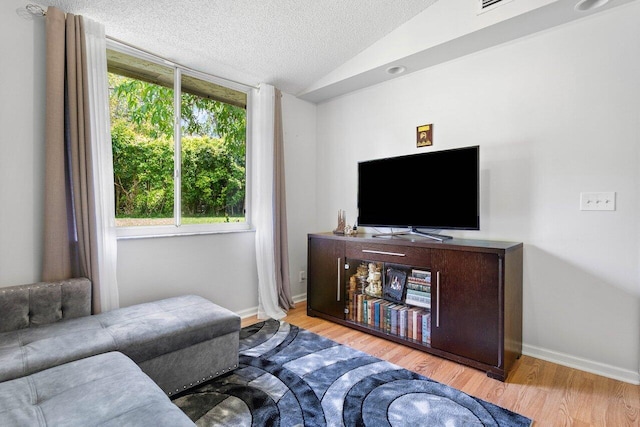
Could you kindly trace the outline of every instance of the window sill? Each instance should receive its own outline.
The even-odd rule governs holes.
[[[238,226],[224,227],[219,227],[192,225],[186,225],[178,227],[174,226],[125,227],[120,227],[116,229],[117,240],[150,239],[156,238],[183,237],[203,235],[225,234],[234,233],[255,232],[255,229],[246,224],[239,224]]]

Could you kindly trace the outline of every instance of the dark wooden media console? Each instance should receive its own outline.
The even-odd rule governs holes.
[[[307,314],[326,319],[485,371],[489,377],[504,381],[511,367],[522,351],[522,301],[523,243],[455,239],[439,242],[416,236],[399,236],[374,238],[369,235],[343,236],[330,233],[308,234],[308,267]],[[413,300],[389,301],[379,295],[367,293],[367,281],[362,272],[371,264],[378,269],[384,286],[390,286],[386,276],[388,272],[399,272],[404,286],[404,293],[413,293]]]

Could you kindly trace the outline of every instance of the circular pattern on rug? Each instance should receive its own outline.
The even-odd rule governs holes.
[[[283,322],[269,320],[243,329],[241,333],[239,367],[234,371],[174,397],[172,401],[200,426],[314,426],[388,426],[393,427],[423,425],[470,426],[530,426],[532,420],[390,363]]]
[[[394,426],[437,425],[492,426],[497,425],[492,417],[482,406],[472,399],[448,396],[440,390],[437,384],[432,384],[422,380],[412,380],[410,381],[396,381],[378,386],[367,395],[361,405],[363,424],[368,425],[382,426],[387,425]],[[406,414],[412,414],[409,419]]]

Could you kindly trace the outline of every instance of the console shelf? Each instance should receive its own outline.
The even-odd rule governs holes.
[[[343,236],[330,233],[308,234],[308,267],[307,314],[322,318],[485,371],[489,377],[504,381],[512,365],[521,354],[522,344],[522,243],[452,239],[440,242],[413,236],[372,237],[371,235]],[[366,294],[363,270],[370,264],[380,269],[383,283],[389,270],[402,272],[401,277],[423,276],[430,273],[430,285],[420,289],[420,303],[408,304],[404,298],[392,302],[375,293]]]

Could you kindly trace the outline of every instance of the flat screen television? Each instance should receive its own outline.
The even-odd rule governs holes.
[[[439,234],[440,230],[479,230],[479,145],[358,162],[358,227],[374,227],[403,228],[407,231],[379,234],[375,236],[394,234],[422,234],[437,240],[444,240],[451,237]]]

